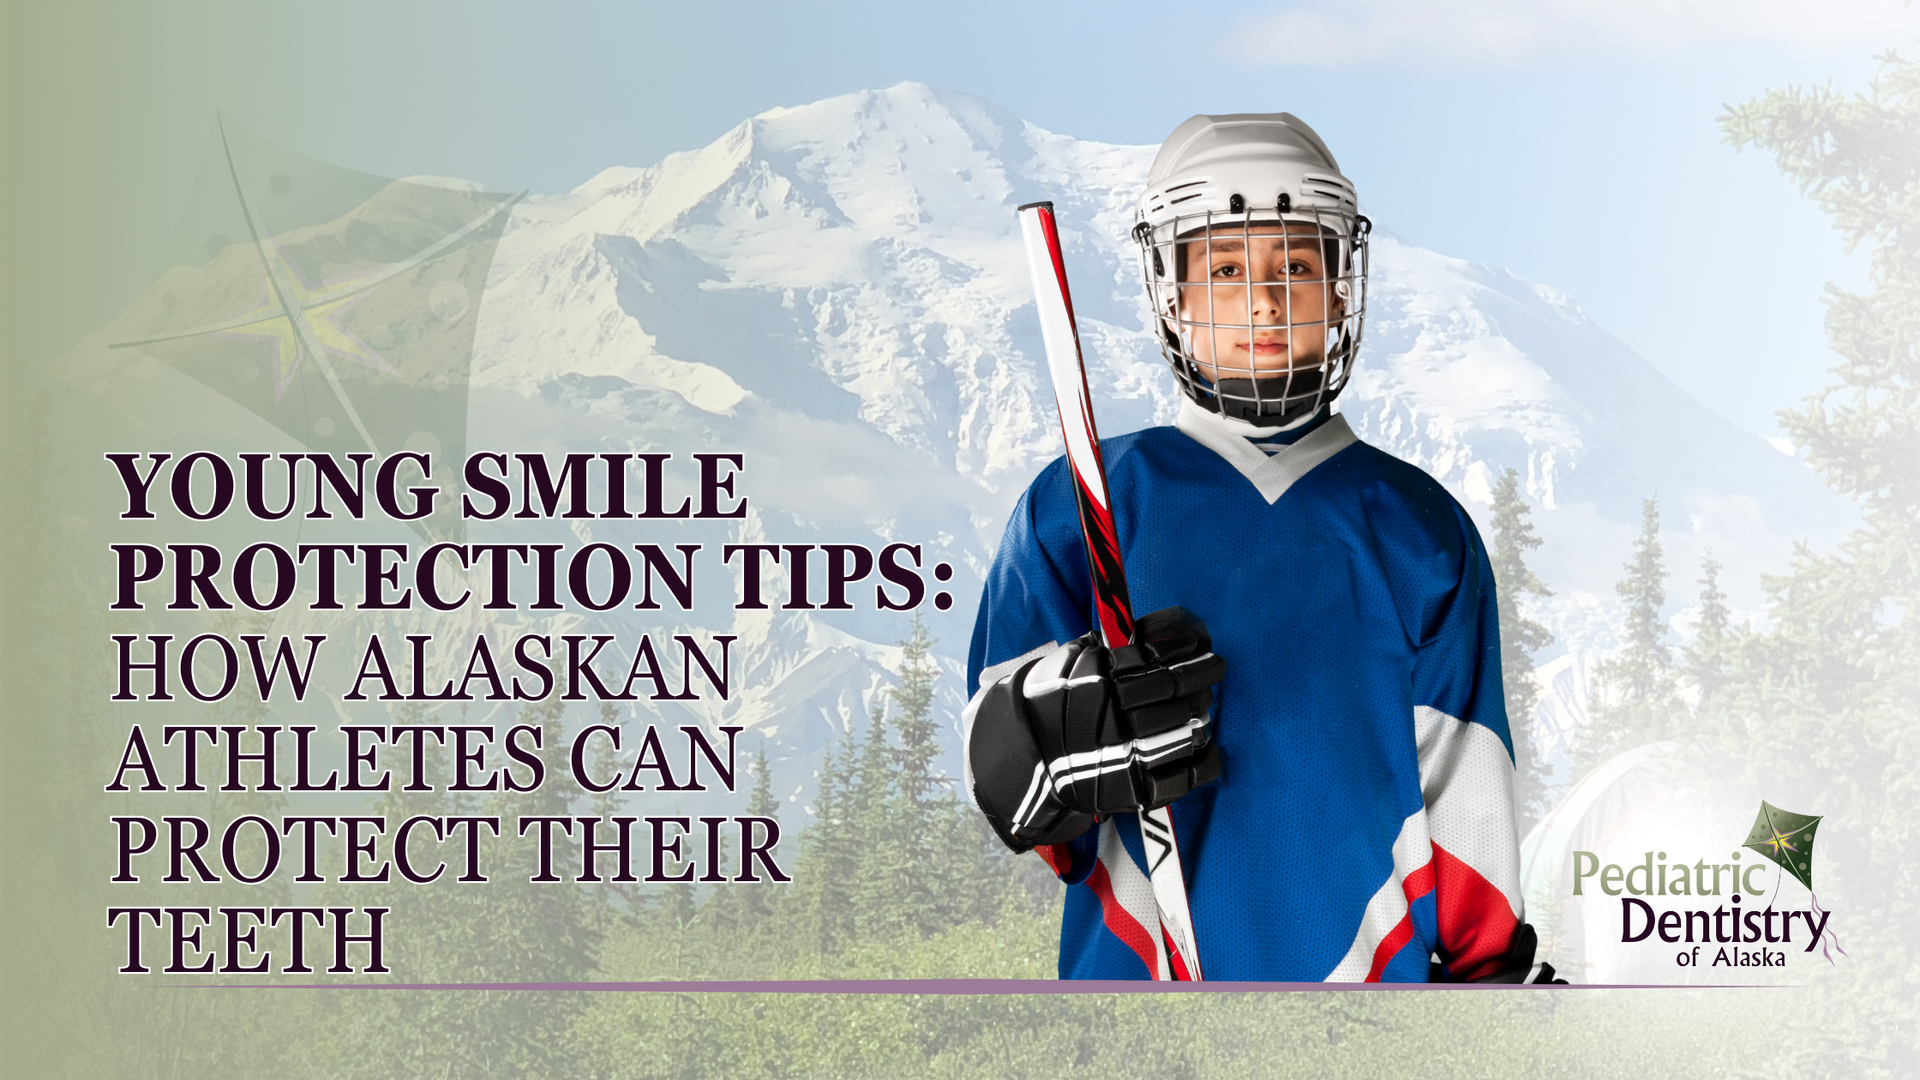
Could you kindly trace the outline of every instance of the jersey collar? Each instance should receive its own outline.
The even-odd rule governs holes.
[[[1189,400],[1183,400],[1173,426],[1216,453],[1243,475],[1271,506],[1297,481],[1327,459],[1358,440],[1342,414],[1335,414],[1296,442],[1271,455],[1250,443],[1248,438],[1272,433],[1278,429],[1265,429],[1208,411]]]

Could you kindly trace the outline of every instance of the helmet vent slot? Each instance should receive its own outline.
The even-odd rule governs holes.
[[[1352,205],[1356,203],[1353,187],[1339,178],[1317,174],[1304,174],[1302,178],[1302,192],[1306,195],[1331,198],[1343,204]]]

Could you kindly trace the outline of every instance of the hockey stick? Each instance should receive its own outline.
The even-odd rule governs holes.
[[[1108,649],[1117,650],[1133,641],[1134,624],[1080,348],[1052,204],[1038,201],[1018,208],[1025,248],[1034,283],[1043,339],[1069,463],[1075,482],[1075,496],[1089,563],[1100,630]],[[1139,813],[1138,817],[1163,933],[1154,936],[1159,979],[1202,979],[1182,868],[1169,807]]]

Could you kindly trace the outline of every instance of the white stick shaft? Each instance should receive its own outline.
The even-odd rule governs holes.
[[[1078,339],[1051,204],[1032,204],[1019,210],[1026,253],[1035,288],[1039,319],[1070,466],[1084,498],[1079,504],[1101,630],[1110,648],[1129,644],[1133,622],[1087,387],[1085,366]],[[1156,977],[1165,981],[1175,975],[1166,945],[1170,940],[1188,977],[1199,981],[1201,972],[1182,866],[1169,807],[1139,813],[1139,822],[1162,933],[1154,934]]]

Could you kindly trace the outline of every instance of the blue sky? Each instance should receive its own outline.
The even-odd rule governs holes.
[[[701,145],[756,111],[910,79],[984,96],[1049,129],[1106,142],[1153,143],[1193,112],[1291,110],[1316,126],[1332,146],[1376,221],[1411,242],[1499,266],[1567,293],[1683,387],[1753,432],[1775,434],[1772,413],[1820,387],[1830,360],[1821,326],[1823,283],[1861,284],[1862,259],[1846,257],[1823,218],[1758,155],[1724,146],[1714,120],[1724,105],[1791,82],[1864,89],[1875,54],[1920,38],[1920,13],[1894,0],[1699,0],[1682,6],[1639,0],[1469,0],[1465,2],[1213,3],[1199,19],[1191,6],[1121,2],[1075,6],[980,2],[946,5],[739,3],[729,6],[569,3],[537,8],[481,3],[337,4],[279,11],[221,0],[188,8],[119,10],[75,41],[48,40],[79,87],[97,72],[150,88],[104,113],[101,134],[141,165],[142,189],[123,210],[129,239],[159,249],[218,106],[272,139],[338,164],[389,175],[440,173],[538,193],[566,190],[606,166],[648,164],[668,152]]]

